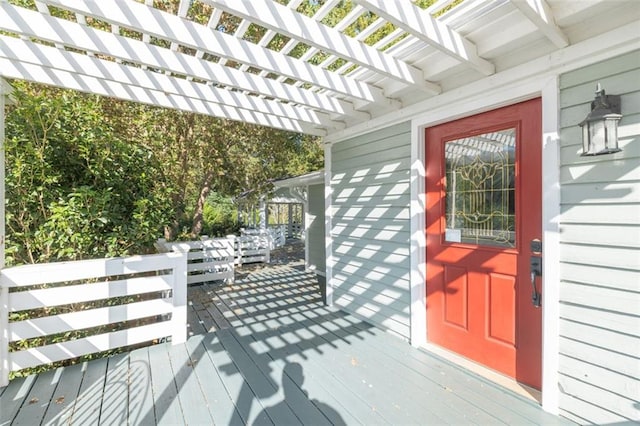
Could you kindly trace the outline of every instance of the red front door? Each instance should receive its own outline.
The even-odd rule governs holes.
[[[426,225],[427,247],[427,328],[428,340],[512,377],[518,381],[538,389],[541,384],[541,308],[533,305],[530,260],[536,254],[541,235],[541,103],[540,98],[426,129],[427,187]],[[538,293],[541,285],[540,277],[535,277]]]

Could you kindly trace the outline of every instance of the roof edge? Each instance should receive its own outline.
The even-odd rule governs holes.
[[[285,179],[274,181],[273,184],[274,186],[279,188],[286,187],[295,187],[312,185],[324,183],[324,168],[316,171],[301,175]]]

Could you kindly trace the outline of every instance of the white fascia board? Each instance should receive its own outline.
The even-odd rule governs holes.
[[[31,37],[57,44],[61,44],[89,52],[104,54],[123,61],[132,62],[194,78],[217,83],[238,89],[302,105],[328,113],[342,115],[362,114],[355,111],[353,105],[330,96],[299,88],[249,73],[243,72],[189,55],[154,46],[144,42],[102,31],[9,4],[0,2],[0,29],[27,37]]]
[[[560,301],[561,263],[560,222],[561,216],[560,153],[559,79],[551,77],[541,88],[542,104],[542,188],[544,193],[542,211],[543,270],[542,315],[542,408],[554,414],[559,414],[560,393],[559,382],[560,348],[560,327],[559,322],[561,306]]]
[[[427,313],[426,298],[426,236],[425,231],[426,215],[426,196],[425,189],[426,185],[425,146],[424,132],[412,131],[411,138],[410,213],[411,220],[410,253],[410,340],[411,346],[418,347],[427,342],[427,324],[426,317]],[[416,125],[412,123],[412,130]]]
[[[246,109],[308,123],[312,127],[335,127],[326,115],[317,113],[308,109],[231,91],[200,83],[196,83],[181,78],[171,77],[167,75],[88,56],[6,36],[0,35],[0,56],[16,62],[25,62],[45,67],[116,82],[164,92],[198,100],[204,100],[235,108]],[[338,126],[345,127],[341,122]]]
[[[502,91],[511,91],[514,99],[524,100],[528,98],[525,94],[530,92],[529,82],[547,78],[635,50],[640,49],[640,38],[637,33],[638,22],[632,22],[609,32],[569,46],[565,48],[490,76],[409,106],[375,118],[364,123],[360,123],[341,131],[332,132],[324,138],[325,144],[335,144],[353,137],[427,115],[431,118],[430,124],[434,125],[486,110],[487,105],[491,105],[491,99],[503,97]],[[508,105],[495,103],[492,108]]]
[[[325,267],[326,275],[325,285],[326,303],[329,307],[333,305],[333,293],[335,281],[333,274],[333,269],[335,262],[333,250],[333,218],[332,214],[333,208],[332,204],[333,190],[331,186],[332,174],[332,152],[331,145],[325,143],[324,150],[325,171],[324,176],[325,218],[325,259],[326,263]]]
[[[276,187],[300,187],[312,185],[323,184],[324,182],[324,169],[312,172],[303,175],[297,176],[291,178],[274,181],[273,184]]]
[[[346,59],[352,62],[389,78],[420,89],[432,94],[440,93],[441,89],[439,85],[425,81],[420,70],[406,63],[343,34],[339,31],[272,1],[204,0],[204,2],[247,20],[251,20],[260,25],[278,32],[304,43]]]
[[[161,91],[115,82],[71,72],[54,69],[24,62],[20,62],[0,56],[0,76],[28,81],[63,88],[162,107],[197,113],[222,118],[312,135],[322,136],[327,132],[294,120],[249,110],[243,109],[178,95],[174,95]]]
[[[421,9],[410,2],[375,0],[353,0],[390,22],[397,27],[405,30],[415,37],[420,39],[449,56],[472,67],[486,75],[492,75],[495,71],[495,66],[490,62],[478,56],[476,46],[457,32],[431,16],[431,14]]]
[[[359,81],[332,73],[278,52],[268,49],[174,15],[136,2],[109,2],[94,0],[43,0],[48,4],[63,8],[128,28],[207,53],[243,63],[297,80],[302,80],[318,87],[370,102],[384,102],[386,98],[380,89]]]
[[[545,0],[511,0],[512,4],[522,12],[549,40],[553,42],[556,47],[561,48],[565,47],[569,45],[569,40],[566,34],[556,25],[552,10]]]

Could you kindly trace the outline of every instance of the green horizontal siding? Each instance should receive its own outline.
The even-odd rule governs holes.
[[[309,266],[315,268],[318,272],[325,273],[326,266],[325,233],[325,206],[324,183],[317,185],[312,185],[308,187],[308,204],[307,219],[309,222],[306,238],[308,238],[308,246],[309,250],[308,257]]]
[[[560,361],[559,366],[560,408],[563,415],[579,423],[614,423],[640,420],[638,405],[640,388],[640,241],[640,50],[564,74],[560,79],[561,205]],[[608,93],[621,96],[623,118],[619,127],[621,154],[594,157],[581,157],[581,130],[579,124],[587,114],[598,81]]]
[[[331,186],[332,190],[332,244],[334,303],[344,309],[408,339],[410,326],[410,293],[409,289],[410,255],[409,251],[410,225],[409,205],[410,201],[410,123],[407,122],[344,141],[332,146]]]

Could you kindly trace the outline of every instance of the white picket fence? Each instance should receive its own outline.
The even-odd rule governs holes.
[[[166,253],[154,255],[18,266],[0,270],[0,387],[8,384],[9,372],[86,355],[170,337],[174,344],[186,341],[187,253]],[[22,349],[24,341],[35,343],[37,338],[56,336],[55,342]],[[9,315],[28,311],[38,312],[38,318],[9,320]],[[82,330],[84,335],[66,338],[66,334]],[[116,325],[120,326],[117,331],[103,331]],[[11,352],[8,345],[20,341]],[[91,309],[85,309],[91,303]]]
[[[191,241],[169,242],[163,239],[159,239],[155,245],[156,249],[160,252],[181,252],[187,254],[187,284],[189,285],[212,281],[222,280],[226,282],[233,282],[235,274],[234,267],[234,243],[232,239],[226,238],[218,238],[212,239],[204,238],[203,240],[197,241]]]

